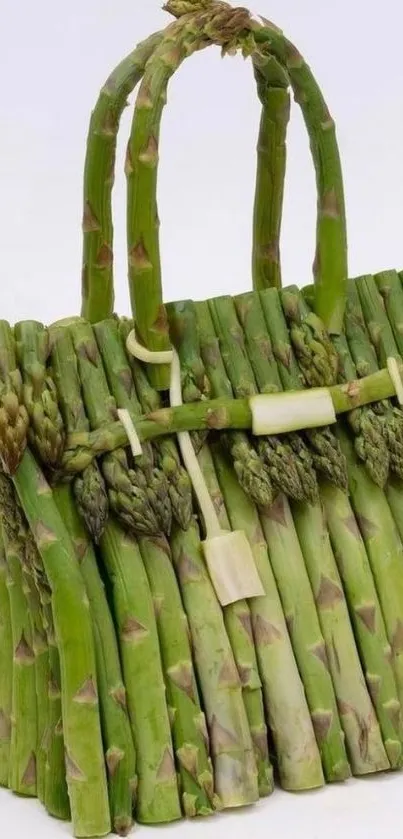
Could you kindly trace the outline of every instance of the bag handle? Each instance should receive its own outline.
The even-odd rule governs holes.
[[[307,125],[316,172],[318,197],[317,244],[315,263],[315,309],[332,333],[341,330],[344,310],[347,261],[344,198],[340,162],[333,121],[319,88],[309,68],[297,50],[277,28],[267,22],[262,26],[254,21],[245,9],[233,9],[222,3],[210,3],[207,7],[205,0],[204,11],[194,14],[189,33],[190,42],[179,38],[170,46],[163,42],[154,52],[146,67],[136,104],[128,150],[126,168],[128,183],[128,218],[127,223],[130,295],[139,337],[148,348],[155,351],[166,350],[169,345],[169,335],[162,295],[156,192],[157,186],[159,129],[168,81],[188,52],[210,42],[219,43],[226,49],[241,48],[245,53],[263,55],[267,52],[275,58],[287,73]],[[156,387],[166,388],[168,371],[160,369]],[[171,0],[168,9],[189,9],[189,2]]]

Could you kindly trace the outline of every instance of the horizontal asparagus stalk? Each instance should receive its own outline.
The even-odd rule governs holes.
[[[134,424],[140,440],[156,440],[181,431],[188,431],[206,428],[220,431],[228,429],[249,430],[252,426],[252,415],[248,398],[240,398],[234,399],[221,398],[198,403],[168,408],[162,407],[147,413]],[[93,431],[76,432],[69,435],[62,463],[64,471],[68,474],[80,473],[94,458],[129,444],[127,433],[120,421],[112,421]],[[343,414],[361,406],[387,399],[395,395],[395,386],[386,368],[357,380],[332,386],[329,390],[336,413]]]

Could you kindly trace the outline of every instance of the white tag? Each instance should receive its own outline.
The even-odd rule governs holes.
[[[248,599],[252,597],[264,596],[265,592],[257,571],[251,547],[243,531],[236,531],[232,532],[222,531],[219,535],[208,538],[202,543],[204,554],[211,579],[219,601],[222,606],[244,599]]]
[[[273,394],[260,394],[250,397],[249,403],[252,414],[252,431],[254,435],[269,435],[329,425],[336,422],[336,415],[330,392],[327,388],[314,388],[295,392],[284,392]]]

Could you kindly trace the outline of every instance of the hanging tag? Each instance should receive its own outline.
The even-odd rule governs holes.
[[[257,571],[252,550],[244,532],[240,531],[229,532],[223,531],[217,535],[206,539],[202,544],[204,554],[211,579],[219,601],[222,606],[244,599],[255,597],[264,596],[265,592]]]

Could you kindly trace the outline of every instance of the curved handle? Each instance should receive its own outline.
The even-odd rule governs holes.
[[[341,167],[333,119],[309,68],[293,45],[273,28],[270,43],[274,53],[287,69],[296,100],[301,107],[310,138],[310,147],[315,168],[318,200],[317,207],[316,252],[313,267],[315,286],[314,308],[331,333],[341,332],[346,298],[347,269],[347,238],[344,194]],[[256,185],[253,237],[253,287],[259,289],[275,285],[281,286],[279,243],[285,170],[285,140],[287,120],[281,121],[281,115],[276,121],[272,140],[267,147],[261,124],[258,146],[258,165]],[[272,119],[276,118],[275,101],[271,105]],[[263,267],[259,263],[258,258],[266,261]],[[257,41],[262,36],[257,32]]]
[[[156,192],[157,186],[159,128],[169,79],[188,53],[212,43],[241,48],[255,55],[271,54],[288,74],[296,99],[301,107],[311,142],[311,149],[316,171],[318,195],[317,248],[315,263],[315,307],[330,331],[340,331],[344,308],[346,276],[346,236],[343,185],[334,125],[320,90],[301,55],[279,30],[270,24],[260,26],[243,10],[231,9],[223,4],[213,5],[208,10],[188,17],[187,25],[169,44],[164,40],[154,52],[146,67],[135,110],[127,157],[126,172],[128,183],[128,218],[127,223],[130,295],[139,337],[152,350],[165,350],[169,345],[168,329],[162,295]],[[167,371],[161,370],[154,384],[162,389],[168,387]],[[227,19],[222,27],[223,14]]]
[[[129,96],[142,78],[146,64],[156,47],[162,40],[165,32],[158,32],[139,44],[112,72],[101,89],[96,105],[92,113],[88,132],[83,185],[84,201],[82,227],[83,234],[82,281],[82,302],[81,315],[93,323],[112,315],[114,303],[113,274],[113,247],[112,192],[113,187],[117,137],[120,121]],[[178,23],[172,23],[170,29],[180,28]]]

